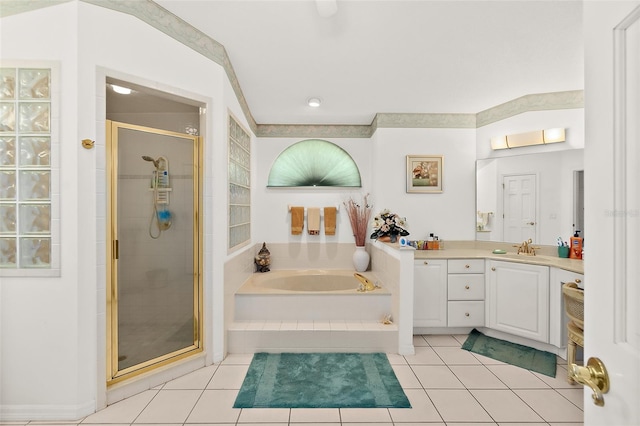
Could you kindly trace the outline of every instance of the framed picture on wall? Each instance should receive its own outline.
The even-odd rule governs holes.
[[[406,155],[407,164],[406,175],[406,193],[443,193],[443,156],[425,155]]]

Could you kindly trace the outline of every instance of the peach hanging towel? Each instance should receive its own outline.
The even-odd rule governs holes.
[[[308,207],[307,210],[307,219],[308,231],[309,235],[320,235],[320,208],[316,207]]]
[[[301,235],[304,225],[304,207],[291,207],[291,235]]]
[[[336,231],[336,207],[330,206],[328,207],[324,207],[324,225],[325,235],[335,235]]]

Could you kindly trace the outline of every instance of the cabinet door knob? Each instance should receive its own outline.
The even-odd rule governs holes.
[[[465,314],[466,317],[469,317],[470,315],[467,311]]]
[[[465,289],[468,290],[470,289],[469,285],[465,285]]]
[[[424,264],[427,265],[428,263],[428,261],[424,261]]]
[[[492,267],[491,270],[494,271],[496,270],[495,267]]]
[[[470,265],[467,264],[466,263],[465,268],[469,269],[467,268],[470,268]]]
[[[581,283],[581,280],[579,279],[575,279],[575,283]]]

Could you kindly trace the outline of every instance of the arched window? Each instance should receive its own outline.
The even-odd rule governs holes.
[[[276,159],[271,168],[268,180],[267,187],[305,187],[322,186],[345,187],[361,187],[361,179],[359,169],[350,155],[342,148],[328,141],[317,139],[308,139],[296,143],[285,149]]]

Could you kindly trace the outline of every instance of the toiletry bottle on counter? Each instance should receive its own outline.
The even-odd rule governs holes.
[[[579,236],[580,231],[576,229],[574,236],[570,238],[570,253],[569,257],[573,259],[582,259],[583,243],[583,238]]]

